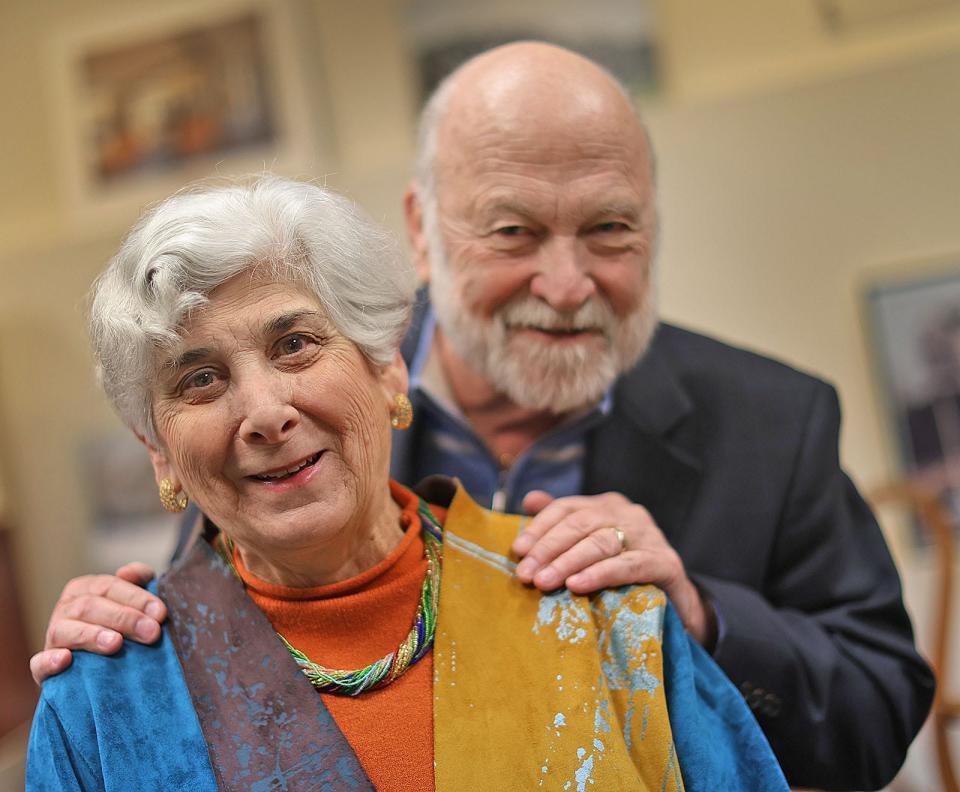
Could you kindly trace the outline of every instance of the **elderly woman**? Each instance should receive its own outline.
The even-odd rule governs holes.
[[[414,278],[389,237],[343,198],[315,186],[267,177],[175,195],[146,214],[95,285],[90,326],[102,384],[114,407],[150,452],[163,506],[180,512],[192,498],[204,513],[191,547],[155,588],[170,610],[161,640],[151,647],[130,642],[113,658],[79,652],[69,671],[45,683],[31,735],[27,785],[39,789],[586,789],[781,789],[786,787],[772,754],[740,696],[685,633],[659,590],[632,586],[586,598],[561,590],[546,595],[518,583],[509,549],[521,519],[484,511],[447,480],[431,480],[420,496],[388,480],[391,432],[411,424],[406,370],[398,350],[414,297]]]

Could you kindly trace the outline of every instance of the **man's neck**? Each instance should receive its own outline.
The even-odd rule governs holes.
[[[500,462],[503,467],[508,467],[513,460],[541,436],[563,421],[565,417],[548,411],[518,406],[502,393],[458,355],[438,326],[433,341],[452,398],[474,431]]]

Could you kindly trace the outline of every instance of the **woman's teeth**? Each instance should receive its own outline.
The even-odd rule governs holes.
[[[273,474],[257,475],[253,477],[262,481],[273,481],[283,479],[294,475],[303,469],[315,463],[319,460],[320,454],[319,452],[296,465],[283,471]]]

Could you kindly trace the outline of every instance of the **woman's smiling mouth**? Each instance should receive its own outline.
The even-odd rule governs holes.
[[[264,482],[276,482],[285,481],[291,478],[307,468],[311,467],[318,462],[323,452],[319,451],[312,455],[291,466],[268,473],[252,475],[250,478]]]

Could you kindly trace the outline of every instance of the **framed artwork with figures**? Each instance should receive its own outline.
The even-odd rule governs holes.
[[[69,204],[79,211],[149,202],[196,178],[261,170],[296,171],[325,158],[327,153],[309,126],[308,97],[291,42],[297,34],[290,3],[261,0],[203,0],[199,2],[162,4],[145,13],[142,9],[125,20],[123,13],[85,19],[84,24],[53,32],[50,38],[54,107]]]

